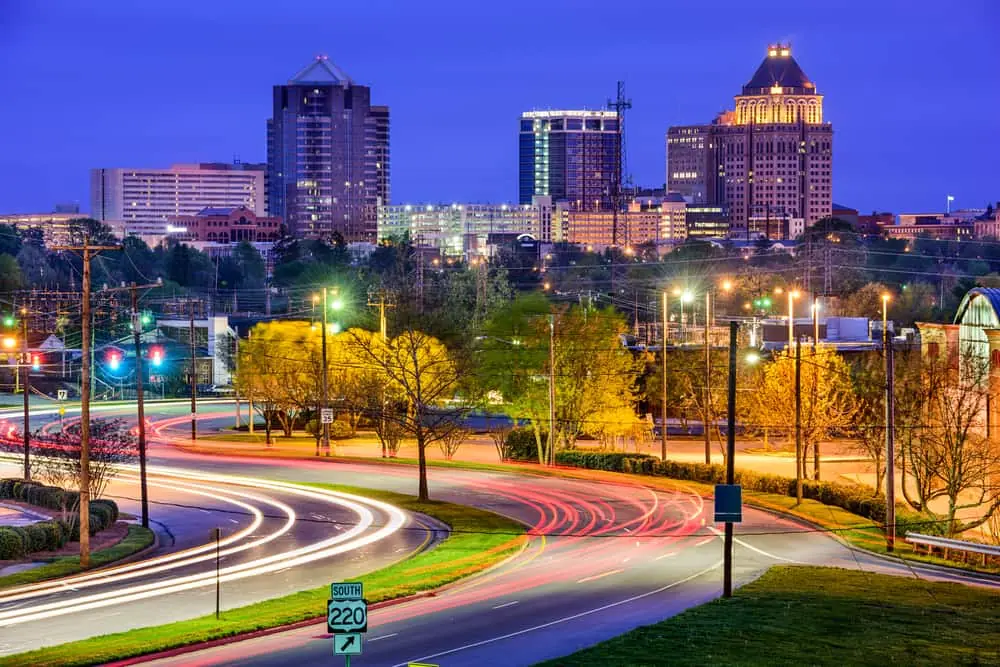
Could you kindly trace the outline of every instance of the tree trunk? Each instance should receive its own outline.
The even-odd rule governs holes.
[[[416,435],[418,450],[418,474],[419,478],[418,485],[418,500],[425,501],[429,500],[429,493],[427,479],[426,450],[426,444],[424,434],[422,429],[417,431]]]
[[[271,432],[272,427],[271,420],[272,415],[271,411],[266,411],[264,416],[265,420],[265,444],[268,446],[272,445]]]

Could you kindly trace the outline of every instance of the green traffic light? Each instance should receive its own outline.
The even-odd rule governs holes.
[[[330,307],[334,310],[341,310],[343,307],[343,302],[340,298],[336,298],[330,303]]]
[[[140,321],[142,325],[148,325],[151,321],[151,316],[147,313],[143,313],[140,318]]]
[[[15,318],[11,315],[6,315],[3,320],[4,326],[9,327],[13,327],[15,324]]]

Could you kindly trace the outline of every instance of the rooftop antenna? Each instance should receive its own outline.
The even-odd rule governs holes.
[[[612,196],[613,210],[612,245],[616,246],[618,242],[618,213],[624,210],[624,177],[626,160],[625,149],[625,135],[624,130],[625,112],[633,107],[631,101],[625,97],[625,82],[620,80],[617,83],[617,94],[614,100],[608,99],[607,108],[616,112],[618,120],[618,127],[619,139],[617,143],[617,152]]]

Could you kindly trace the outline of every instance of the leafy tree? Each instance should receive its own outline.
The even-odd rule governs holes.
[[[4,253],[0,255],[0,291],[4,292],[8,292],[19,289],[24,286],[24,281],[19,263],[14,257],[9,254]]]
[[[406,410],[394,415],[397,424],[408,434],[415,439],[418,450],[418,495],[421,500],[429,499],[427,479],[426,450],[428,445],[445,440],[460,426],[465,409],[457,398],[467,372],[463,358],[454,356],[438,339],[412,328],[385,342],[380,335],[359,329],[351,329],[347,332],[352,338],[356,357],[363,364],[377,368],[398,391],[405,401]]]
[[[842,301],[839,310],[844,316],[876,318],[881,317],[882,307],[882,295],[892,291],[883,283],[867,283],[859,289],[845,297]]]
[[[15,256],[20,252],[22,245],[22,235],[14,225],[10,225],[0,224],[0,253]]]

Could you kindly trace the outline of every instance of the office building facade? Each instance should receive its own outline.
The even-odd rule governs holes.
[[[692,203],[725,207],[729,215],[730,236],[740,238],[769,236],[769,225],[772,221],[790,234],[799,227],[798,220],[807,228],[832,214],[832,125],[823,118],[823,98],[793,58],[789,45],[770,45],[764,60],[735,99],[735,109],[719,115],[711,124],[668,129],[667,177],[673,188],[684,192],[685,178],[670,178],[675,173],[691,179],[691,189],[707,194],[703,203],[691,198]],[[703,166],[706,174],[715,174],[713,193],[709,177],[702,188],[699,169]],[[696,136],[698,141],[678,142],[669,140]]]
[[[324,56],[319,57],[290,79],[288,84],[273,87],[273,113],[267,124],[267,152],[270,214],[284,219],[290,233],[298,237],[329,238],[336,233],[349,242],[374,241],[377,233],[377,206],[389,204],[389,107],[372,106],[369,87],[356,84],[341,70]]]
[[[120,235],[132,234],[152,239],[165,236],[168,231],[168,219],[172,216],[191,216],[208,207],[245,207],[261,216],[266,214],[266,179],[263,165],[214,163],[176,164],[167,169],[96,168],[91,170],[91,217],[108,224]]]
[[[616,111],[532,111],[521,114],[519,140],[519,204],[530,204],[534,196],[549,196],[555,202],[570,202],[579,210],[606,210],[612,207],[619,175],[622,145],[621,125]]]

